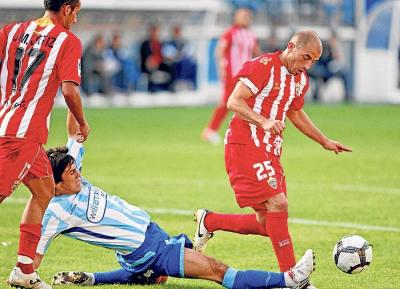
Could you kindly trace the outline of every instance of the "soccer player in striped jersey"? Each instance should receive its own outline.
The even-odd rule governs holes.
[[[218,133],[220,127],[228,112],[227,107],[227,101],[235,86],[234,77],[241,68],[244,63],[252,58],[261,54],[258,42],[255,35],[249,28],[252,17],[252,12],[246,8],[240,8],[234,12],[233,25],[225,31],[219,40],[216,50],[217,64],[219,77],[223,84],[223,93],[220,101],[213,113],[208,123],[206,128],[202,131],[201,138],[213,144],[221,143],[221,139]]]
[[[80,75],[81,41],[69,31],[70,27],[77,22],[77,15],[80,10],[80,0],[44,0],[45,13],[42,18],[26,22],[9,24],[0,30],[0,203],[13,192],[22,181],[30,190],[32,195],[25,208],[20,225],[20,238],[17,264],[11,273],[8,281],[11,286],[23,288],[52,288],[43,282],[34,271],[32,263],[40,236],[42,216],[48,204],[54,193],[54,182],[49,161],[42,145],[46,143],[49,129],[50,114],[57,91],[60,87],[69,108],[79,123],[79,129],[80,141],[84,141],[89,133],[89,127],[83,113],[79,91]]]
[[[70,138],[66,148],[49,149],[47,153],[51,163],[56,184],[56,193],[45,213],[43,220],[42,236],[38,246],[35,261],[35,269],[39,266],[45,253],[54,238],[61,234],[68,237],[115,251],[117,259],[122,269],[110,272],[87,273],[83,272],[63,272],[56,274],[53,284],[68,284],[91,285],[120,283],[127,284],[137,283],[144,279],[145,283],[163,281],[158,278],[164,276],[195,278],[214,281],[221,284],[226,288],[243,289],[268,288],[297,288],[306,282],[314,268],[312,250],[307,250],[304,256],[295,266],[284,273],[276,273],[250,270],[238,271],[214,259],[193,250],[191,240],[184,234],[172,238],[151,219],[147,212],[140,208],[130,204],[118,197],[110,194],[93,185],[80,174],[84,150],[81,144]],[[70,129],[74,121],[68,123]]]
[[[280,267],[281,273],[287,270],[295,264],[295,257],[287,223],[288,217],[288,201],[286,195],[286,187],[285,176],[280,163],[280,159],[286,116],[292,121],[296,128],[326,149],[333,151],[337,154],[341,152],[350,152],[351,149],[325,136],[312,122],[302,108],[304,103],[304,96],[308,87],[308,78],[306,72],[314,62],[318,60],[322,52],[322,42],[314,31],[302,31],[295,34],[288,43],[286,50],[266,54],[246,62],[235,78],[236,86],[228,101],[228,108],[235,113],[226,134],[225,157],[226,170],[238,204],[241,208],[250,207],[254,209],[255,214],[226,215],[210,212],[204,209],[198,210],[195,214],[198,225],[194,245],[197,250],[203,251],[208,240],[214,231],[221,230],[245,234],[254,234],[270,237]]]

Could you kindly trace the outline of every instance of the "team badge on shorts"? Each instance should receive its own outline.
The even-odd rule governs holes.
[[[270,178],[267,180],[269,186],[276,190],[277,188],[277,182],[276,178],[272,177],[268,177]]]

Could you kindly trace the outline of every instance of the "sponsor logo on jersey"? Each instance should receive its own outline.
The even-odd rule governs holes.
[[[262,65],[267,65],[271,60],[271,58],[267,57],[263,57],[260,59],[260,63],[264,64]]]
[[[270,178],[267,180],[269,186],[273,188],[273,189],[277,189],[277,182],[276,178],[272,177],[268,177]]]
[[[300,96],[301,88],[301,87],[300,83],[296,83],[295,86],[295,92],[297,96]]]
[[[90,187],[89,197],[87,211],[87,220],[93,223],[97,223],[100,222],[103,218],[105,213],[107,202],[107,194],[103,191],[95,187]]]

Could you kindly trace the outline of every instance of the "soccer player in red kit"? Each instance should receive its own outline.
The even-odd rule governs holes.
[[[204,209],[198,209],[195,215],[198,223],[194,246],[200,251],[204,250],[206,243],[214,231],[221,230],[245,234],[254,234],[270,237],[281,271],[284,272],[295,264],[295,257],[292,243],[288,228],[288,202],[286,194],[286,187],[285,176],[280,163],[281,147],[283,140],[282,133],[285,127],[286,115],[300,131],[318,143],[323,147],[336,153],[351,151],[351,149],[334,140],[327,138],[312,122],[303,110],[304,96],[308,88],[308,78],[306,72],[314,62],[318,60],[322,52],[322,44],[317,34],[312,31],[302,31],[295,34],[289,42],[285,50],[266,54],[246,62],[235,78],[236,86],[228,101],[228,108],[235,113],[226,134],[225,157],[226,169],[238,203],[240,207],[252,207],[256,214],[244,214],[230,215],[214,213]]]
[[[227,107],[227,101],[232,92],[235,85],[234,77],[241,68],[244,63],[257,55],[261,53],[257,40],[254,34],[249,28],[251,21],[252,15],[250,10],[245,8],[239,8],[235,12],[232,26],[224,32],[219,41],[216,50],[217,61],[219,77],[223,83],[223,94],[219,104],[215,109],[207,126],[202,132],[201,137],[204,140],[214,144],[220,143],[221,139],[218,133],[218,130],[228,112]]]
[[[76,23],[81,4],[79,0],[44,0],[45,13],[42,18],[26,22],[9,24],[0,30],[0,185],[0,203],[13,192],[20,182],[24,183],[32,193],[23,213],[20,226],[20,237],[17,263],[10,275],[8,282],[11,286],[23,288],[47,289],[51,287],[41,280],[33,268],[33,261],[41,232],[41,221],[50,199],[54,196],[55,187],[50,163],[42,146],[47,142],[50,114],[57,91],[60,86],[70,111],[78,122],[80,141],[84,141],[89,133],[89,126],[84,116],[78,87],[80,83],[80,63],[82,48],[80,40],[69,31],[72,24]]]

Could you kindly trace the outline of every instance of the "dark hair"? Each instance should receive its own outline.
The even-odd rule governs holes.
[[[44,6],[45,10],[53,11],[54,12],[58,12],[63,5],[70,5],[73,9],[79,4],[80,0],[44,0]]]
[[[68,148],[64,146],[62,147],[51,148],[46,151],[46,152],[49,159],[52,167],[54,180],[56,184],[62,181],[62,175],[68,165],[73,164],[75,163],[75,159],[70,155],[68,153]]]

